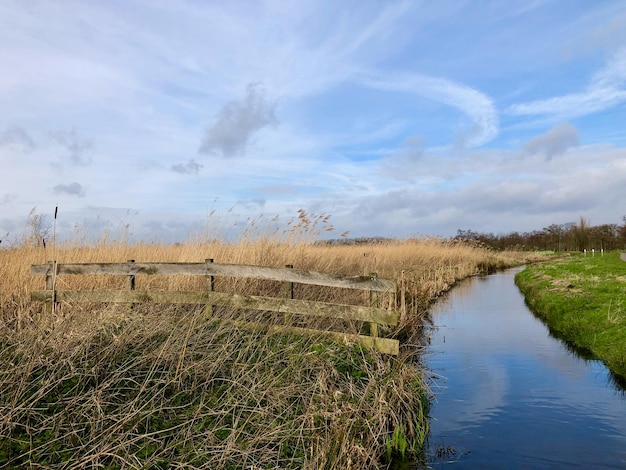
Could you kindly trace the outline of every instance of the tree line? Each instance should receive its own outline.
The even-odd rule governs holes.
[[[529,232],[512,232],[505,234],[482,233],[471,230],[457,230],[457,235],[452,239],[459,241],[475,243],[498,250],[556,251],[554,252],[592,250],[601,251],[622,250],[626,249],[626,216],[622,216],[622,225],[616,224],[607,224],[592,226],[587,219],[581,217],[579,221],[560,224],[553,224],[540,230]]]

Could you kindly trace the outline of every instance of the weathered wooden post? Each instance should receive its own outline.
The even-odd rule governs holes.
[[[620,257],[621,260],[626,262],[626,253],[622,253],[621,252]]]
[[[133,291],[136,289],[136,276],[133,274],[129,274],[127,278],[127,286],[128,290]],[[129,312],[133,310],[134,308],[134,304],[129,302],[128,306],[128,310]],[[128,262],[126,263],[135,263],[135,259],[130,259],[126,261]]]
[[[374,290],[370,290],[369,294],[370,300],[369,304],[371,308],[378,307],[378,293]],[[378,324],[374,322],[370,322],[370,336],[374,337],[378,337]],[[370,280],[375,280],[377,277],[377,273],[374,272],[370,274]]]
[[[283,288],[284,296],[288,299],[294,299],[294,283],[290,281],[283,282]],[[290,324],[291,320],[291,315],[285,312],[284,317],[284,324],[286,325]],[[284,266],[289,269],[294,269],[294,264],[288,264]]]
[[[210,292],[214,292],[215,286],[215,277],[212,275],[207,275],[207,290]],[[207,303],[205,309],[205,314],[213,316],[213,306],[211,303]],[[205,259],[205,263],[207,267],[207,272],[209,271],[208,266],[214,262],[214,259],[210,258],[209,259]]]

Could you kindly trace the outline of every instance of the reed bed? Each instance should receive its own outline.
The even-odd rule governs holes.
[[[102,240],[89,244],[77,240],[46,248],[25,243],[0,252],[0,467],[72,468],[386,468],[394,458],[419,458],[428,430],[427,420],[429,393],[419,360],[419,320],[430,302],[461,279],[477,273],[530,261],[527,254],[493,252],[482,248],[432,239],[417,239],[353,245],[315,243],[310,240],[272,236],[250,236],[250,232],[235,243],[196,240],[174,245]],[[54,259],[61,263],[116,262],[200,262],[212,257],[217,263],[253,264],[357,275],[376,272],[379,277],[396,279],[406,287],[407,312],[398,331],[405,340],[398,358],[367,351],[356,345],[334,343],[318,337],[285,335],[240,329],[222,320],[234,312],[221,312],[212,318],[193,308],[154,306],[132,310],[114,305],[64,305],[53,314],[42,305],[30,303],[29,291],[42,288],[43,279],[30,276],[30,266]],[[207,281],[189,276],[137,276],[137,288],[188,290],[202,288]],[[334,289],[297,286],[296,295],[315,300],[348,303],[364,300],[356,294]],[[70,276],[58,278],[58,288],[104,288],[121,281],[104,276]],[[252,293],[280,288],[270,283],[218,278],[216,290]]]

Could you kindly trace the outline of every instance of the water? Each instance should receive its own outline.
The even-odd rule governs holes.
[[[454,468],[626,468],[626,395],[601,362],[583,359],[559,340],[551,336],[546,326],[529,311],[522,295],[514,284],[514,276],[520,268],[493,275],[471,279],[454,288],[432,311],[434,325],[426,363],[436,376],[430,384],[437,397],[431,409],[431,433],[429,439],[430,465],[436,469],[452,464]]]

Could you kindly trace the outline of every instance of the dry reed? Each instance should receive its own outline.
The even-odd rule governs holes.
[[[133,310],[113,306],[65,305],[54,315],[29,300],[29,291],[42,288],[42,279],[30,276],[30,264],[41,264],[52,258],[50,249],[23,244],[0,252],[0,465],[52,468],[382,468],[391,453],[418,455],[427,433],[427,388],[416,360],[415,340],[396,359],[368,352],[353,344],[337,344],[314,337],[300,337],[245,331],[203,315],[198,310],[159,306]],[[174,245],[101,241],[89,245],[70,241],[54,248],[58,263],[123,262],[132,259],[143,262],[199,262],[212,257],[215,262],[279,266],[290,264],[299,269],[350,274],[377,273],[379,277],[403,279],[407,289],[408,312],[401,329],[414,332],[428,303],[461,279],[477,272],[522,262],[522,257],[438,240],[409,240],[357,245],[320,245],[295,236],[313,224],[326,224],[320,216],[307,224],[306,212],[296,222],[289,238],[248,234],[236,243],[195,241]],[[187,276],[137,278],[137,288],[187,290],[203,288],[205,280]],[[118,284],[120,279],[104,276],[58,278],[57,288],[100,288]],[[339,290],[297,286],[296,296],[343,303],[360,301]],[[217,290],[243,292],[267,291],[281,287],[270,283],[217,279]]]

